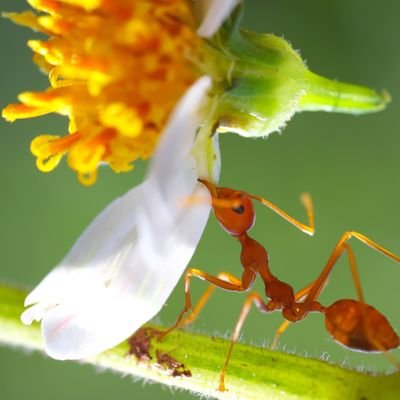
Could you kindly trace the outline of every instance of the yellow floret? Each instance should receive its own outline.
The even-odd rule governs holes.
[[[106,163],[117,173],[132,170],[135,159],[145,159],[151,156],[172,109],[180,97],[197,77],[197,73],[192,64],[193,54],[199,47],[199,39],[195,33],[188,1],[182,0],[29,0],[30,4],[40,15],[29,12],[6,14],[16,23],[30,27],[48,35],[48,40],[29,40],[28,45],[35,52],[34,61],[49,77],[50,87],[43,92],[24,92],[19,97],[20,103],[7,106],[3,111],[3,117],[11,122],[17,119],[34,117],[50,113],[56,113],[67,116],[70,121],[69,135],[41,135],[32,142],[31,151],[37,158],[37,167],[46,173],[57,166],[63,155],[67,156],[68,165],[76,171],[81,182],[85,184],[94,184],[99,164]]]

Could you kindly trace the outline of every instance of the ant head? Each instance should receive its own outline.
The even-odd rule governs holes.
[[[254,208],[250,197],[244,192],[235,190],[228,188],[219,188],[207,181],[199,179],[199,181],[205,185],[209,191],[212,197],[212,205],[214,213],[221,226],[230,234],[234,236],[241,236],[253,227],[255,220]]]
[[[212,198],[212,204],[214,213],[221,226],[230,234],[234,236],[240,236],[250,230],[254,224],[255,220],[254,208],[251,199],[246,193],[227,188],[218,188],[216,192],[217,196]]]

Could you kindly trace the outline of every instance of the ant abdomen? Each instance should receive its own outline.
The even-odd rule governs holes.
[[[387,318],[372,306],[353,299],[343,299],[337,301],[325,309],[325,324],[328,331],[337,342],[352,350],[367,352],[385,352],[399,347],[399,337],[392,327]]]

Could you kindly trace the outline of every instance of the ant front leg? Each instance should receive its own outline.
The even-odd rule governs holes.
[[[225,273],[221,278],[210,275],[198,269],[190,268],[185,275],[185,305],[184,307],[178,316],[177,320],[174,325],[162,333],[161,339],[169,333],[180,326],[186,312],[192,309],[190,290],[190,280],[192,277],[196,277],[207,282],[216,287],[218,287],[228,291],[241,292],[247,291],[253,284],[256,277],[255,273],[250,270],[245,270],[242,275],[242,280],[239,279],[229,274]],[[199,307],[199,311],[204,305],[211,293],[209,293],[206,299],[200,299],[202,302]],[[205,295],[207,295],[206,291]]]
[[[269,208],[288,222],[303,232],[311,236],[313,236],[315,232],[315,219],[313,207],[313,203],[310,194],[306,193],[302,193],[300,199],[306,211],[309,225],[302,223],[289,215],[287,213],[271,202],[261,197],[251,194],[247,193],[248,196],[258,201]]]
[[[206,304],[217,287],[217,286],[211,284],[201,296],[197,303],[192,310],[192,313],[188,315],[185,319],[183,319],[179,325],[179,328],[185,327],[193,323],[197,318],[199,314]],[[239,286],[242,282],[241,280],[227,272],[222,272],[217,275],[217,278],[231,283]]]

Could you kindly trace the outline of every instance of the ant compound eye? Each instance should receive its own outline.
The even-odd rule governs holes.
[[[245,211],[245,200],[242,192],[237,192],[230,198],[231,204],[231,210],[235,212],[237,214],[243,214]]]
[[[238,214],[243,214],[245,209],[244,208],[244,207],[241,203],[240,205],[233,207],[232,208],[233,211]]]

